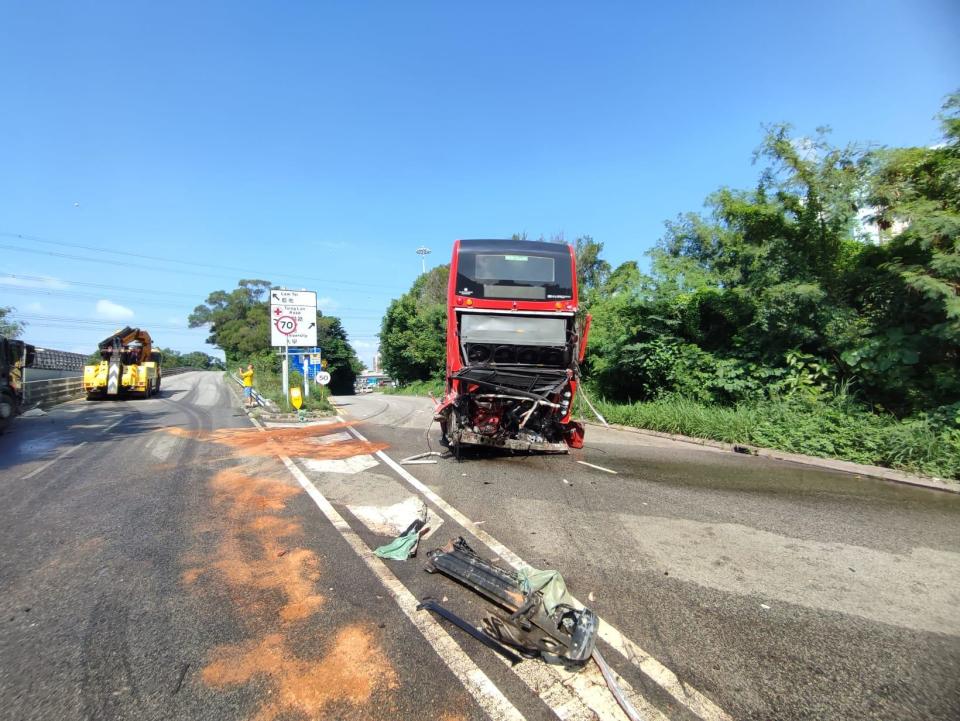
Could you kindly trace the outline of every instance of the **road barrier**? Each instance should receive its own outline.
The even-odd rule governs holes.
[[[61,403],[80,398],[85,396],[81,377],[73,377],[71,378],[60,378],[32,381],[27,381],[24,385],[24,405],[28,408],[36,406],[45,409]],[[187,367],[163,368],[160,377],[164,378],[199,369]]]
[[[61,378],[33,381],[27,381],[24,385],[24,402],[26,407],[38,406],[42,408],[47,408],[80,397],[84,395],[82,378]]]
[[[251,394],[253,399],[259,406],[267,408],[268,411],[275,412],[279,410],[274,402],[260,394],[259,392],[254,389]],[[243,388],[243,382],[239,376],[234,373],[230,373],[228,376]]]

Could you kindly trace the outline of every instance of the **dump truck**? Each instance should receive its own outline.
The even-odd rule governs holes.
[[[35,347],[22,341],[7,338],[0,335],[0,434],[6,429],[16,415],[22,411],[24,402],[24,368],[32,366],[35,356]]]
[[[159,392],[161,383],[161,354],[154,349],[150,334],[145,329],[125,327],[116,331],[98,344],[100,363],[84,366],[83,386],[89,400],[126,396],[146,398]]]

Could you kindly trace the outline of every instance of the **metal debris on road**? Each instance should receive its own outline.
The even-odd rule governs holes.
[[[403,459],[398,462],[402,465],[436,464],[439,461],[428,459],[428,457],[435,456],[441,457],[443,454],[436,451],[430,451],[424,453],[416,454]]]
[[[600,619],[569,594],[560,572],[549,570],[539,570],[528,567],[516,572],[509,571],[481,558],[461,536],[443,548],[429,552],[426,570],[430,572],[438,571],[461,583],[505,609],[510,615],[492,614],[484,619],[485,631],[498,641],[526,653],[556,656],[574,664],[581,665],[589,659],[594,648]]]
[[[432,611],[468,633],[488,647],[504,657],[514,665],[521,662],[522,658],[508,649],[503,644],[483,630],[472,625],[432,600],[424,599],[416,606],[417,610],[425,610]]]
[[[579,464],[599,470],[610,474],[617,475],[618,473],[617,471],[584,461],[580,460],[575,461]]]
[[[623,692],[616,680],[616,678],[600,652],[595,648],[592,653],[592,657],[600,670],[603,677],[610,691],[630,721],[643,721],[642,717],[638,713],[633,705]]]

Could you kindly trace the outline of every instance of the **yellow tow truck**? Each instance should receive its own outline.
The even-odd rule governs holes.
[[[89,400],[130,395],[146,398],[159,392],[161,381],[161,354],[153,348],[151,336],[147,331],[137,328],[125,327],[116,331],[97,345],[101,359],[98,364],[84,366],[83,386]]]

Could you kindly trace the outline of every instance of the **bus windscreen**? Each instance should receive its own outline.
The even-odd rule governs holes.
[[[461,251],[458,264],[457,293],[469,296],[492,299],[535,300],[560,300],[572,298],[572,283],[569,257],[559,253],[555,255],[536,255],[527,253],[465,252]]]

